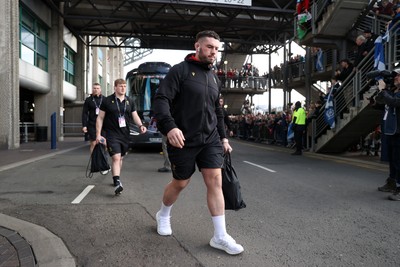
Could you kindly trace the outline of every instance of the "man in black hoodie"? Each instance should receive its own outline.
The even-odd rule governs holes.
[[[195,171],[197,165],[201,172],[207,188],[207,202],[214,226],[214,235],[209,243],[212,247],[223,250],[232,255],[239,254],[244,250],[226,231],[224,208],[224,199],[222,191],[222,181],[221,168],[223,164],[223,153],[230,153],[232,149],[226,137],[223,112],[219,103],[220,89],[220,83],[213,69],[213,64],[217,58],[217,54],[220,47],[220,39],[217,33],[210,31],[202,31],[197,34],[195,44],[196,53],[189,54],[183,62],[172,67],[161,84],[155,97],[154,110],[160,132],[167,137],[167,146],[173,177],[172,181],[165,187],[161,208],[156,214],[157,226],[157,231],[160,235],[167,236],[172,234],[170,222],[170,213],[172,206],[178,198],[180,193],[189,183],[191,177]]]

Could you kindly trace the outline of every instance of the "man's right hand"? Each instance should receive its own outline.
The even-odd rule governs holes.
[[[82,129],[83,133],[87,133],[87,127],[83,127]]]
[[[174,128],[168,132],[167,137],[169,144],[170,144],[175,147],[179,148],[183,148],[184,144],[185,138],[181,130],[177,128]]]

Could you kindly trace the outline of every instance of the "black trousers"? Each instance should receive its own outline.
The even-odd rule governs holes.
[[[305,132],[305,125],[297,125],[297,123],[294,132],[294,139],[296,143],[296,150],[297,152],[301,152],[303,148],[303,136]]]

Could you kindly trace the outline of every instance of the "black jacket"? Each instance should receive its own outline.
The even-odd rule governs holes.
[[[226,136],[224,129],[224,118],[222,109],[219,104],[220,87],[220,83],[211,66],[199,62],[194,59],[193,54],[189,54],[184,61],[172,67],[169,72],[161,83],[155,97],[153,105],[158,128],[162,134],[167,135],[168,132],[174,128],[178,128],[182,131],[185,138],[185,146],[190,147],[206,144],[211,142],[217,138],[225,138]]]
[[[400,92],[393,93],[392,91],[386,90],[381,90],[375,98],[376,102],[380,104],[384,103],[386,105],[385,109],[385,113],[383,121],[383,127],[382,132],[387,135],[391,135],[400,133]]]
[[[86,98],[83,106],[82,117],[82,127],[94,127],[95,129],[97,116],[96,111],[96,107],[100,108],[105,98],[103,95],[97,96],[93,96],[93,95]]]

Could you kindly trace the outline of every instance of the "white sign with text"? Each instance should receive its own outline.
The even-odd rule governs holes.
[[[251,6],[252,4],[252,0],[204,0],[200,1],[198,0],[187,0],[185,1],[198,2],[206,2],[220,4],[236,5]]]

